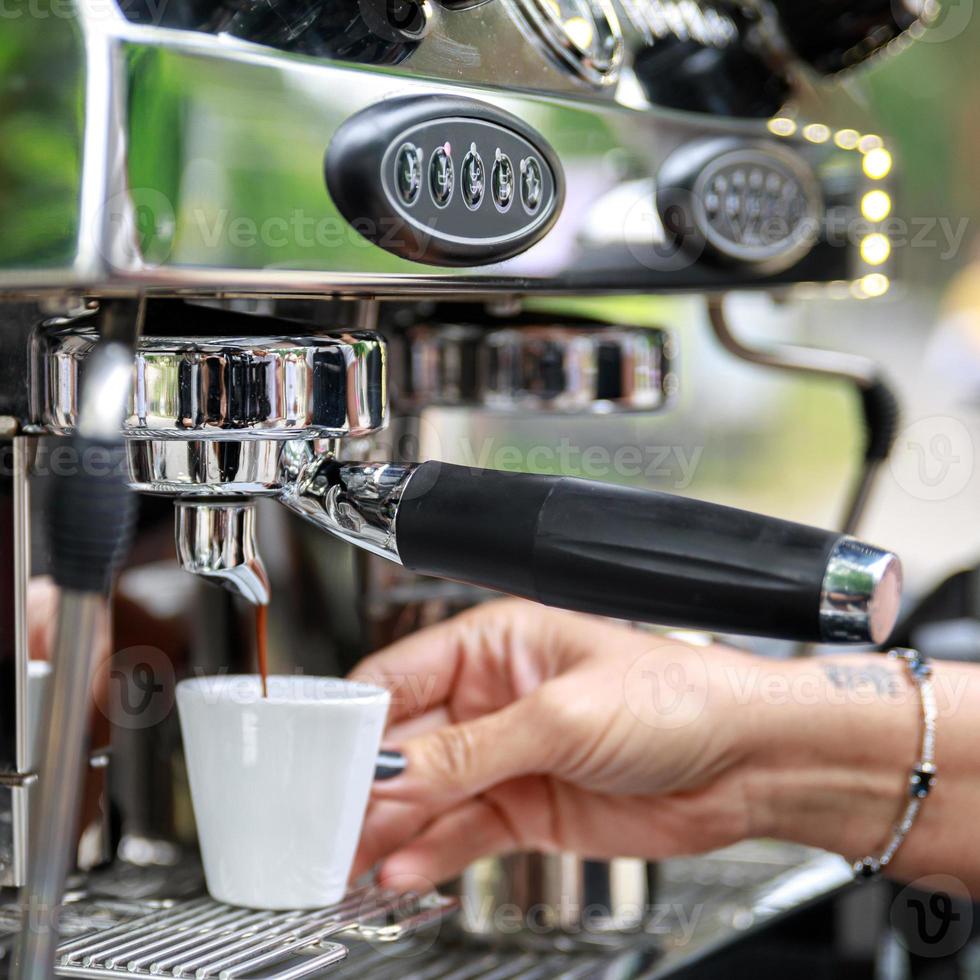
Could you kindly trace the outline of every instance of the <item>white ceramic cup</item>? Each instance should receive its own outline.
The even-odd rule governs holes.
[[[28,664],[28,699],[27,708],[28,730],[28,743],[27,764],[29,769],[36,770],[39,763],[41,724],[45,695],[51,673],[51,664],[46,661],[31,660]]]
[[[253,674],[187,679],[177,685],[176,694],[192,797],[208,891],[218,901],[255,908],[282,909],[317,908],[342,899],[358,842],[390,699],[389,693],[381,688],[335,678],[269,676],[269,698],[262,698],[259,678]]]

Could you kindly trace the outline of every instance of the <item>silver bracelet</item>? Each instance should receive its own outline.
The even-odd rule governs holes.
[[[923,717],[919,757],[910,774],[908,786],[909,799],[899,820],[895,825],[891,836],[879,857],[868,856],[855,862],[853,866],[855,877],[865,879],[874,877],[888,866],[910,831],[925,799],[928,795],[937,777],[937,771],[934,760],[937,711],[933,682],[931,662],[916,650],[899,648],[890,651],[889,658],[903,660],[909,676],[919,693]]]

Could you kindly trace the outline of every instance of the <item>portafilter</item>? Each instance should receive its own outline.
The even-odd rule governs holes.
[[[349,331],[335,335],[194,338],[143,337],[135,355],[133,397],[123,428],[129,455],[129,483],[135,490],[177,497],[179,559],[190,571],[212,576],[254,601],[261,601],[262,565],[254,546],[254,520],[240,511],[250,497],[271,496],[317,527],[422,574],[453,579],[555,606],[640,622],[822,643],[884,643],[897,619],[902,581],[897,556],[842,534],[672,494],[563,477],[501,472],[439,462],[345,461],[343,441],[382,429],[387,415],[386,345],[379,334]],[[67,434],[75,429],[77,406],[72,402],[97,337],[89,324],[63,323],[37,338],[37,424],[48,432]],[[210,508],[204,516],[187,512],[194,503]]]

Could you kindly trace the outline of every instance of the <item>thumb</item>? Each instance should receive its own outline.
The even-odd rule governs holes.
[[[433,815],[507,780],[533,773],[546,773],[552,768],[556,754],[555,740],[548,738],[543,729],[542,707],[532,695],[495,712],[465,722],[442,727],[408,740],[394,748],[405,756],[405,770],[393,779],[375,782],[374,797],[417,803]]]

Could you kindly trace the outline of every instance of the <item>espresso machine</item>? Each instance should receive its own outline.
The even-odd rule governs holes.
[[[74,0],[10,17],[0,44],[0,113],[57,150],[0,160],[3,496],[0,827],[6,959],[17,977],[414,975],[451,976],[663,975],[685,962],[847,883],[846,861],[802,849],[750,850],[660,869],[667,885],[727,888],[741,903],[682,942],[650,923],[651,869],[639,861],[599,863],[576,856],[518,855],[472,870],[452,895],[394,896],[362,883],[336,908],[293,914],[234,909],[207,900],[172,797],[163,805],[149,773],[168,722],[154,707],[194,659],[164,658],[165,684],[127,647],[112,669],[139,721],[128,725],[95,668],[119,644],[127,577],[149,559],[189,575],[212,670],[231,667],[235,614],[274,601],[287,575],[300,576],[321,616],[315,628],[339,669],[405,631],[500,592],[656,627],[814,643],[884,644],[898,615],[902,579],[897,557],[853,536],[895,428],[896,405],[875,364],[839,352],[743,343],[726,318],[724,295],[754,289],[788,300],[831,289],[868,301],[886,293],[896,272],[886,222],[892,208],[893,159],[884,139],[833,77],[912,39],[936,11],[871,0],[858,6],[719,0],[173,0]],[[734,356],[771,368],[834,378],[855,388],[866,427],[864,465],[839,526],[828,531],[639,488],[457,465],[425,452],[418,434],[431,407],[583,417],[668,411],[677,390],[677,345],[670,329],[552,314],[528,303],[554,297],[701,293],[717,341]],[[50,676],[32,701],[30,581],[47,570],[59,589]],[[506,942],[492,912],[504,901],[536,909],[535,941]],[[90,737],[90,690],[110,722],[107,746]],[[576,932],[594,896],[600,910],[583,943]],[[297,573],[294,554],[330,556]]]

